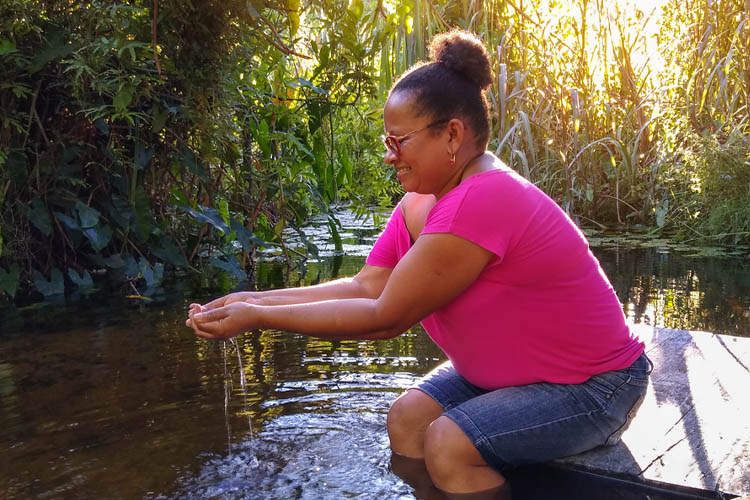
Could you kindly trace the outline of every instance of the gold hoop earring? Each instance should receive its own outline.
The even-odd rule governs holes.
[[[449,161],[451,166],[455,165],[455,161],[456,157],[454,152],[451,156]]]

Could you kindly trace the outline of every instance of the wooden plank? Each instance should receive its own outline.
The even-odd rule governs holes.
[[[644,403],[618,445],[598,448],[589,452],[555,461],[555,465],[663,486],[667,485],[744,496],[750,495],[750,338],[715,335],[710,333],[645,327],[639,327],[639,333],[647,344],[647,354],[655,364]]]

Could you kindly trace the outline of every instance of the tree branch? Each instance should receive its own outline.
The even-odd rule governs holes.
[[[157,41],[157,35],[158,13],[158,0],[153,0],[153,10],[152,33],[152,41],[154,61],[156,66],[158,75],[161,79],[162,76],[158,54]]]

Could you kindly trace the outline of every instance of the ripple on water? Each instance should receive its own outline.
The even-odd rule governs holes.
[[[412,384],[417,378],[411,374],[394,374],[350,373],[334,384],[323,381],[298,381],[282,383],[275,394],[276,398],[263,403],[264,407],[280,409],[279,415],[268,420],[261,431],[252,438],[242,440],[232,447],[231,454],[207,456],[196,474],[182,476],[174,493],[151,498],[190,499],[206,498],[237,499],[299,499],[346,498],[370,499],[397,498],[410,495],[411,489],[389,471],[390,453],[384,419],[396,392]]]

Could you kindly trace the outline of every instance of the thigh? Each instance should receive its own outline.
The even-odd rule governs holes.
[[[488,391],[475,386],[457,373],[450,361],[445,361],[422,378],[410,389],[416,389],[426,394],[436,401],[444,410],[449,410],[467,401],[487,393]]]
[[[500,389],[480,395],[446,411],[445,415],[453,420],[466,434],[489,465],[501,472],[511,466],[542,462],[582,452],[603,444],[624,425],[619,411],[612,412],[613,405],[618,407],[633,404],[645,388],[629,384],[627,373],[623,376],[618,372],[609,372],[619,374],[613,377],[606,376],[580,384],[560,384],[542,383]]]

